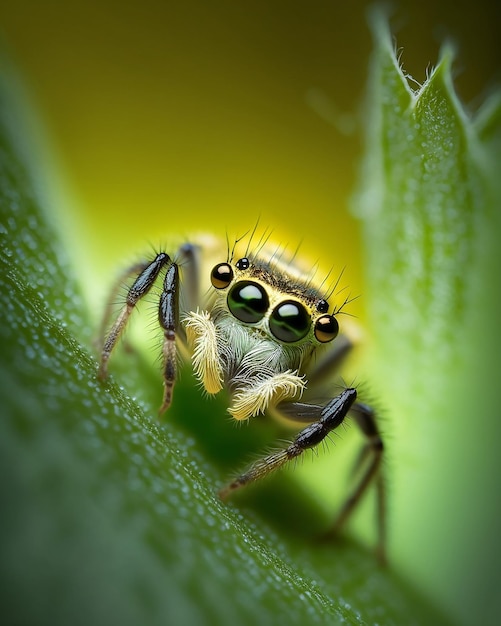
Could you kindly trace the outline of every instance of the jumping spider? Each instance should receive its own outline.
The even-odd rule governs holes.
[[[162,273],[163,285],[159,300],[158,319],[163,331],[163,369],[164,391],[160,413],[170,407],[177,374],[178,349],[181,345],[189,350],[194,372],[208,394],[216,394],[224,388],[228,391],[231,401],[228,411],[235,420],[247,420],[259,414],[277,415],[305,426],[288,445],[257,460],[243,473],[219,491],[220,498],[225,499],[234,491],[265,476],[319,444],[350,414],[367,440],[357,463],[362,469],[356,486],[345,502],[328,533],[336,533],[352,512],[371,482],[376,482],[378,508],[378,553],[384,560],[384,493],[381,469],[383,446],[372,409],[357,400],[357,389],[345,387],[328,402],[308,401],[312,391],[326,380],[332,381],[352,345],[344,335],[339,335],[338,308],[331,307],[328,302],[333,290],[327,293],[322,284],[314,287],[312,271],[301,271],[294,257],[288,258],[283,247],[267,252],[265,239],[251,248],[252,236],[244,252],[236,253],[241,240],[236,241],[231,250],[228,244],[226,260],[212,265],[209,284],[199,269],[207,249],[215,246],[206,242],[183,244],[173,258],[163,252],[128,269],[124,275],[136,277],[127,294],[126,302],[103,343],[99,372],[101,380],[107,376],[108,360],[136,305],[150,290]],[[112,313],[109,305],[103,325],[104,329]]]

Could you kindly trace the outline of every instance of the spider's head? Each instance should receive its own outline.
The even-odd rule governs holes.
[[[211,284],[219,293],[219,297],[233,317],[242,324],[257,328],[275,340],[284,344],[321,344],[330,342],[337,336],[339,329],[338,323],[334,315],[328,313],[329,305],[326,299],[308,282],[295,275],[291,268],[257,259],[243,257],[234,263],[226,262],[217,264],[211,271]]]

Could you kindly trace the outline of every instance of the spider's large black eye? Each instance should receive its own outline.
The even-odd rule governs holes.
[[[308,334],[311,322],[311,318],[302,304],[293,300],[289,300],[281,303],[274,309],[270,317],[269,324],[271,333],[279,340],[288,343],[299,341]]]
[[[316,321],[314,331],[315,336],[318,341],[322,343],[326,343],[333,340],[337,335],[339,331],[339,326],[337,321],[334,316],[330,315],[326,315],[319,317]]]
[[[232,267],[227,263],[220,263],[213,268],[211,274],[211,282],[214,287],[218,289],[222,289],[226,288],[230,284],[233,279],[234,273]]]
[[[269,301],[268,296],[265,290],[260,284],[250,281],[238,281],[229,292],[227,300],[230,311],[237,319],[246,323],[257,323],[263,318],[269,306]]]

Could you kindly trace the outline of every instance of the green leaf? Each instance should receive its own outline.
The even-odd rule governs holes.
[[[498,598],[501,552],[497,529],[501,503],[498,485],[500,425],[497,397],[501,305],[499,279],[501,272],[501,186],[499,168],[501,154],[500,93],[493,94],[474,116],[467,112],[455,95],[451,73],[453,50],[445,45],[439,62],[424,84],[414,91],[394,52],[386,20],[378,12],[372,16],[376,43],[367,112],[368,144],[356,209],[363,222],[365,262],[368,274],[366,301],[372,345],[369,372],[388,418],[386,423],[392,506],[390,541],[392,558],[417,586],[423,589],[461,623],[497,623],[501,607]]]
[[[3,304],[0,308],[0,391],[2,402],[0,428],[1,492],[0,541],[1,608],[5,623],[42,624],[219,624],[446,623],[441,615],[391,570],[379,567],[373,553],[349,541],[321,545],[313,539],[325,520],[310,499],[286,475],[228,506],[214,497],[231,459],[248,445],[248,435],[221,420],[222,405],[205,402],[186,375],[176,394],[183,416],[172,414],[164,427],[154,420],[159,391],[159,379],[138,353],[127,356],[114,369],[124,385],[123,389],[111,380],[101,385],[96,378],[97,366],[90,343],[89,321],[68,256],[51,221],[50,196],[40,191],[44,168],[30,136],[23,136],[23,118],[16,115],[21,103],[9,93],[12,85],[2,84],[0,92],[0,286]],[[224,424],[216,437],[210,434],[216,423]],[[126,392],[136,392],[142,400],[134,400]]]

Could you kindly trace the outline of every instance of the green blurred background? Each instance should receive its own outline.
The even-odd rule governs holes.
[[[345,280],[354,294],[363,293],[359,226],[349,213],[349,198],[356,181],[358,160],[362,150],[360,113],[372,43],[367,23],[367,2],[190,0],[183,2],[148,0],[140,2],[81,0],[3,0],[0,9],[0,34],[8,53],[23,76],[50,140],[67,188],[55,210],[90,298],[97,303],[114,270],[146,247],[166,242],[170,233],[183,234],[198,230],[241,235],[260,215],[263,226],[271,226],[280,240],[296,245],[298,241],[329,269],[346,267]],[[452,37],[459,45],[457,88],[464,101],[473,103],[499,72],[499,45],[495,2],[414,2],[394,3],[392,25],[406,70],[420,83],[436,60],[442,39]],[[363,317],[363,299],[353,303],[351,311]]]

